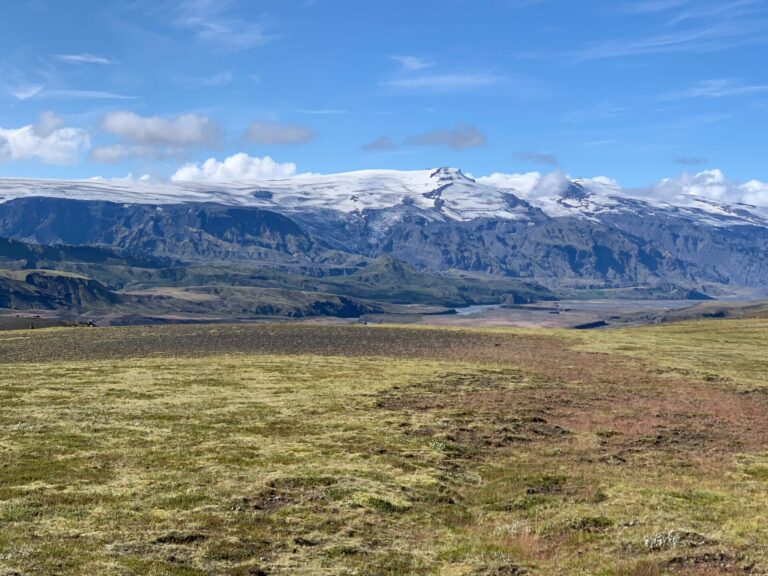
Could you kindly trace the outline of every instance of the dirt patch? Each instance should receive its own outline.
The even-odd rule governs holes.
[[[237,512],[257,512],[272,513],[289,506],[312,502],[327,502],[326,489],[337,483],[336,479],[319,476],[313,477],[289,477],[272,480],[264,489],[253,495],[245,496],[234,500],[231,505],[231,509]]]
[[[755,573],[749,563],[744,564],[744,559],[728,552],[707,552],[677,556],[668,561],[667,565],[675,574],[690,575],[704,575],[739,574],[743,575]]]
[[[200,533],[183,533],[171,532],[171,533],[158,537],[153,543],[160,544],[183,545],[188,545],[203,541],[207,539],[207,535]]]

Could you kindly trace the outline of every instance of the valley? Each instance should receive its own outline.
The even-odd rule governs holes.
[[[425,171],[368,171],[260,182],[208,185],[180,182],[40,181],[0,180],[0,308],[76,322],[115,324],[314,318],[371,318],[375,321],[409,321],[409,306],[425,311],[496,305],[505,310],[559,300],[611,300],[628,303],[610,316],[631,314],[634,300],[664,301],[745,300],[764,298],[768,271],[768,217],[761,208],[726,204],[689,194],[662,203],[601,180],[571,180],[545,195],[528,185],[473,178],[454,168]],[[605,320],[592,314],[577,314],[571,322],[529,321],[547,325],[572,326]],[[618,322],[640,322],[638,315]]]

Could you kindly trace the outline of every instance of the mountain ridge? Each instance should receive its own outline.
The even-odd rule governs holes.
[[[768,210],[740,203],[730,204],[693,194],[675,196],[667,201],[639,198],[607,179],[568,179],[556,175],[531,183],[490,183],[452,168],[404,172],[377,170],[248,183],[68,182],[0,179],[0,237],[47,245],[66,244],[114,249],[152,259],[174,259],[183,263],[256,266],[316,277],[353,274],[381,256],[391,256],[429,274],[477,273],[523,280],[557,290],[643,287],[728,295],[763,291],[768,284]]]
[[[548,183],[537,186],[521,180],[513,182],[491,177],[476,179],[454,167],[409,171],[385,170],[367,170],[325,175],[302,175],[287,179],[221,183],[140,181],[130,180],[81,180],[61,181],[0,178],[0,204],[19,198],[46,197],[91,201],[95,200],[119,203],[165,205],[198,203],[266,209],[285,212],[328,210],[349,213],[409,206],[432,212],[433,216],[456,220],[487,218],[521,220],[540,212],[551,217],[576,217],[593,218],[610,211],[667,210],[698,218],[712,225],[731,225],[741,223],[768,225],[768,208],[744,203],[730,203],[691,193],[679,194],[665,200],[650,197],[642,192],[624,188],[607,178],[573,179],[560,175]]]

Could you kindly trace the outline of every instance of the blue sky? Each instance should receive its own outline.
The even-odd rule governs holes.
[[[270,156],[276,163],[257,166],[263,176],[310,171],[323,173],[370,168],[415,169],[451,164],[474,174],[561,170],[576,176],[610,175],[626,186],[643,186],[666,176],[718,167],[734,180],[768,179],[765,138],[768,112],[768,0],[654,0],[577,2],[570,0],[165,0],[33,0],[5,3],[0,28],[0,176],[76,178],[149,174],[157,178],[170,177],[181,165],[244,153],[246,160]]]

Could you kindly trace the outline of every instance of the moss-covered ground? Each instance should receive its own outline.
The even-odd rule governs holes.
[[[276,325],[34,330],[0,333],[0,575],[205,575],[209,574],[406,575],[556,575],[765,574],[768,562],[768,320],[704,322],[603,332],[438,329],[350,326]]]

